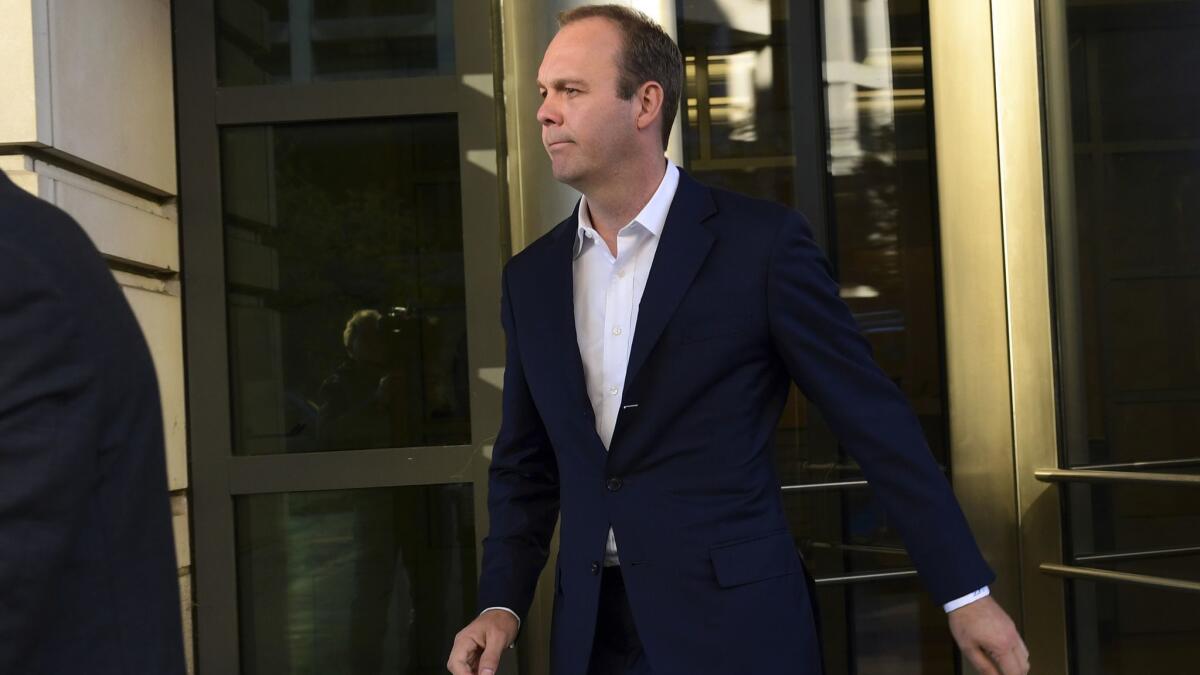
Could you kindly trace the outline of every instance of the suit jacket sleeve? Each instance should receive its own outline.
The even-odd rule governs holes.
[[[559,512],[559,479],[557,461],[542,420],[531,396],[523,371],[506,268],[502,284],[501,315],[507,340],[501,429],[495,442],[489,473],[489,497],[490,531],[484,542],[478,608],[500,607],[512,609],[523,623],[531,603],[539,575],[547,560],[549,545]]]
[[[947,481],[931,455],[918,422],[901,392],[875,363],[868,341],[862,336],[831,275],[828,261],[815,243],[804,217],[794,213],[778,230],[769,268],[768,289],[769,324],[775,348],[794,381],[823,414],[844,448],[858,461],[875,494],[882,502],[933,598],[941,604],[989,584],[994,576],[981,555]]]
[[[50,273],[21,252],[0,243],[0,673],[25,672],[24,660],[42,635],[55,603],[54,584],[64,573],[69,546],[77,534],[82,502],[88,499],[95,474],[95,433],[89,397],[90,368],[82,362],[74,320],[53,284]]]

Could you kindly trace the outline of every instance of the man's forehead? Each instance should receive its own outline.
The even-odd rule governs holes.
[[[598,53],[608,52],[614,55],[622,49],[621,35],[618,28],[606,20],[593,18],[588,18],[563,26],[550,42],[544,54],[544,60],[551,58],[593,60]]]
[[[603,20],[598,21],[589,18],[564,26],[547,47],[537,74],[538,84],[543,87],[568,82],[582,82],[604,76],[603,60],[596,57],[606,51],[612,52],[611,62],[615,67],[617,52],[620,48],[619,34]]]

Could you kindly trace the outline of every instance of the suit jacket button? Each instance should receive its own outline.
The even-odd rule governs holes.
[[[591,574],[595,575],[599,574],[601,568],[599,563],[594,561],[591,564],[590,568]]]
[[[620,490],[623,484],[622,480],[616,477],[608,479],[607,484],[607,489],[612,492]]]

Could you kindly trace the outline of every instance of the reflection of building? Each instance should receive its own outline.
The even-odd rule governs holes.
[[[436,672],[442,644],[473,609],[475,544],[486,525],[484,473],[497,418],[502,350],[495,283],[503,260],[564,216],[576,196],[550,179],[538,137],[534,73],[564,0],[477,4],[458,0],[218,0],[172,4],[147,0],[0,2],[6,104],[0,112],[0,169],[77,217],[107,256],[150,338],[162,385],[186,616],[195,618],[200,672],[280,672],[291,669]],[[1194,1],[646,0],[635,2],[677,35],[686,59],[687,89],[669,156],[707,182],[788,203],[808,213],[880,363],[910,399],[1001,577],[993,591],[1024,624],[1038,672],[1184,672],[1199,654],[1200,624],[1180,607],[1197,588],[1195,468],[1200,370],[1195,356],[1200,166],[1194,76],[1200,4]],[[955,666],[940,610],[925,601],[902,547],[858,471],[796,391],[776,434],[779,467],[799,548],[820,583],[828,672],[949,673]],[[358,309],[389,315],[385,353],[363,369],[346,366],[345,321]],[[545,673],[549,596],[541,596],[525,627],[514,672]],[[330,383],[348,383],[346,408],[367,421],[339,434],[321,432]],[[193,543],[199,610],[191,612]]]

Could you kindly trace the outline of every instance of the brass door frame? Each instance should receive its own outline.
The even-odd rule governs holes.
[[[1068,672],[1063,581],[1040,571],[1040,564],[1062,561],[1060,502],[1056,488],[1037,479],[1036,470],[1059,467],[1056,376],[1047,223],[1046,147],[1043,141],[1041,71],[1039,56],[1039,4],[1033,0],[970,1],[930,0],[933,87],[938,107],[935,120],[953,465],[955,489],[986,555],[999,576],[992,592],[1018,623],[1029,647],[1033,672]],[[1048,94],[1061,91],[1051,72],[1046,85]]]

